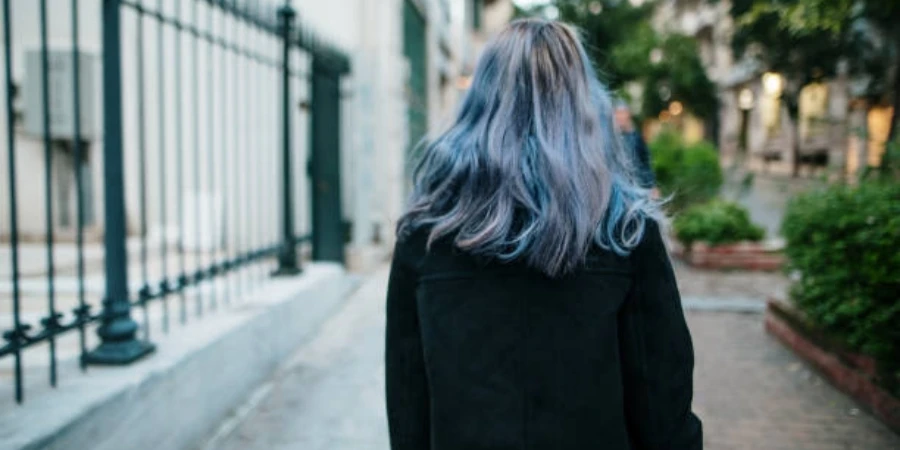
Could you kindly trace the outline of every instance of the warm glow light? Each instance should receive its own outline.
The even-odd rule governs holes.
[[[467,90],[471,85],[472,81],[471,76],[461,76],[457,78],[456,86],[457,85],[458,90]]]
[[[663,110],[659,115],[659,120],[663,122],[666,122],[670,120],[671,116],[670,112],[666,110]]]
[[[771,96],[777,97],[782,93],[784,86],[784,81],[783,77],[779,74],[772,72],[768,72],[763,75],[762,81],[765,92]]]
[[[753,109],[755,103],[755,99],[754,94],[752,90],[748,88],[743,88],[740,92],[738,98],[738,105],[741,110],[749,110]]]
[[[684,107],[682,103],[678,101],[673,101],[669,106],[668,112],[673,116],[677,116],[681,114],[684,110]]]

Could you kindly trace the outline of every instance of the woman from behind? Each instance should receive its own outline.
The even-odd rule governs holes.
[[[598,81],[574,30],[558,22],[530,19],[513,22],[486,47],[454,124],[427,146],[414,174],[414,191],[409,208],[399,224],[387,298],[386,365],[387,408],[392,450],[693,450],[702,448],[701,424],[691,411],[693,351],[670,261],[661,236],[657,205],[638,181],[614,127],[610,99]]]

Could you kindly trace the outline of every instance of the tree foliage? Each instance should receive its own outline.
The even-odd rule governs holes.
[[[702,64],[696,43],[692,38],[679,34],[659,35],[651,26],[650,21],[655,3],[649,1],[637,6],[628,1],[620,0],[556,0],[555,5],[558,9],[560,20],[574,24],[582,31],[587,50],[603,80],[611,90],[621,92],[627,83],[638,82],[643,86],[643,98],[642,111],[644,115],[653,116],[667,108],[669,101],[680,101],[688,111],[702,118],[714,117],[718,106],[715,85],[710,81]],[[656,50],[661,56],[658,62],[651,61],[651,55]]]

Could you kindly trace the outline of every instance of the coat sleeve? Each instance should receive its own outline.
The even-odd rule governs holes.
[[[386,313],[385,375],[388,423],[392,450],[430,450],[430,437],[429,398],[419,323],[416,304],[416,272],[403,258],[401,253],[403,244],[398,244],[394,254],[388,286]]]
[[[634,277],[630,293],[619,313],[619,334],[626,418],[634,450],[702,450],[702,422],[691,412],[694,359],[692,341],[685,319],[673,270],[657,224],[650,219],[643,240],[632,254]]]

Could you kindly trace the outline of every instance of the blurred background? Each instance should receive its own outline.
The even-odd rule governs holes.
[[[629,112],[639,139],[647,142],[658,189],[668,200],[674,262],[697,353],[695,406],[704,423],[710,449],[900,449],[900,148],[895,117],[900,95],[900,1],[884,0],[2,0],[2,87],[0,101],[0,448],[387,449],[382,367],[386,267],[410,185],[411,163],[425,138],[451,122],[486,42],[512,19],[531,16],[562,20],[578,27],[602,81]]]

